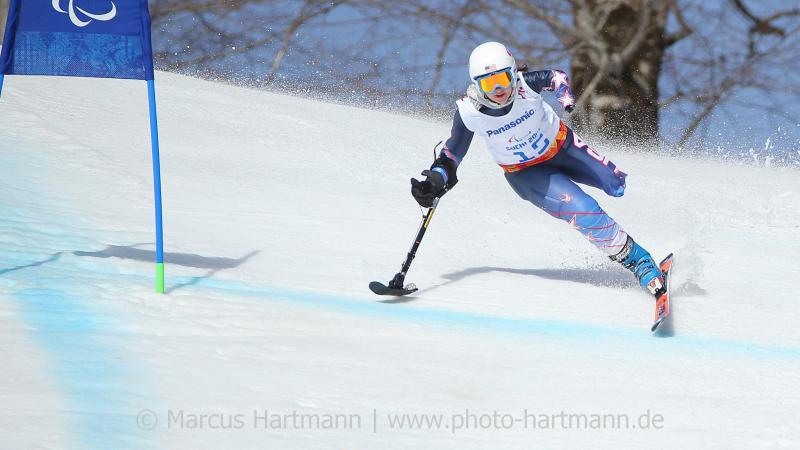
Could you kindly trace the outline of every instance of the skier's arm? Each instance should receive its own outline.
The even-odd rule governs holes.
[[[569,84],[569,79],[565,72],[558,70],[544,70],[542,71],[536,71],[524,72],[523,76],[527,84],[538,93],[544,90],[554,92],[556,98],[562,105],[567,112],[571,112],[574,108],[575,102],[573,94]]]
[[[456,174],[458,166],[466,154],[472,140],[474,133],[466,128],[458,111],[456,111],[450,137],[429,170],[421,172],[427,178],[422,181],[411,178],[411,194],[422,207],[431,207],[435,198],[440,197],[455,185],[458,180]]]
[[[473,139],[474,133],[466,127],[457,109],[454,117],[450,135],[439,155],[430,169],[439,172],[444,176],[445,183],[448,189],[452,188],[458,181],[456,176],[457,168],[465,156]]]

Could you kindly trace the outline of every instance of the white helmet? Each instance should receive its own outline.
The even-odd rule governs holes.
[[[475,87],[476,100],[486,106],[495,109],[501,108],[513,102],[516,95],[516,63],[512,54],[504,45],[497,42],[488,42],[480,45],[473,50],[469,59],[469,71],[470,77]],[[505,72],[508,71],[510,86],[512,91],[507,100],[502,105],[488,98],[486,90],[482,89],[479,82],[480,79],[492,74]]]

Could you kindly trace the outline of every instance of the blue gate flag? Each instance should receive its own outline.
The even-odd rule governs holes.
[[[0,94],[2,90],[5,75],[40,75],[147,80],[150,114],[156,226],[156,291],[165,294],[160,161],[151,34],[151,22],[147,0],[23,0],[11,0],[0,58]]]
[[[151,38],[151,24],[147,0],[11,0],[0,60],[0,75],[45,75],[154,80]]]

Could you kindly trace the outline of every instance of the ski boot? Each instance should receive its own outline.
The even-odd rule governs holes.
[[[664,282],[664,277],[658,265],[647,251],[639,245],[628,235],[626,243],[621,251],[617,254],[609,257],[614,261],[619,262],[636,276],[641,286],[649,291],[658,301],[666,292],[666,288]]]

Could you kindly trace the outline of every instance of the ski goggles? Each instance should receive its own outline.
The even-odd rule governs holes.
[[[513,79],[512,71],[509,67],[501,70],[477,77],[476,77],[475,81],[481,91],[488,94],[495,92],[498,88],[503,90],[507,89],[511,86]]]

